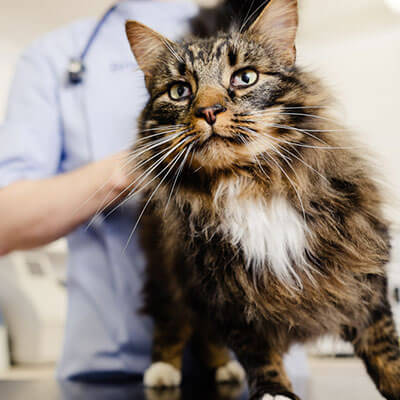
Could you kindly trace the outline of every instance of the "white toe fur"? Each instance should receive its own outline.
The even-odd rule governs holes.
[[[267,394],[263,396],[262,400],[291,400],[288,397],[280,395],[276,396],[273,396],[269,394]]]
[[[215,378],[218,383],[237,382],[244,382],[246,375],[244,369],[238,361],[232,360],[225,365],[217,369],[216,372]]]
[[[144,385],[149,388],[172,387],[176,387],[180,385],[182,377],[181,376],[181,372],[173,366],[167,363],[161,362],[156,362],[149,367],[146,371],[144,375]]]

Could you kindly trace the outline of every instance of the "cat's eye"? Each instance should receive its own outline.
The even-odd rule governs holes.
[[[253,69],[249,68],[247,69],[241,70],[233,74],[231,80],[231,85],[236,88],[243,88],[251,86],[255,84],[258,80],[259,75],[258,72]]]
[[[191,86],[188,84],[183,82],[179,82],[172,85],[169,90],[169,95],[172,100],[179,101],[184,100],[190,97],[192,94]]]

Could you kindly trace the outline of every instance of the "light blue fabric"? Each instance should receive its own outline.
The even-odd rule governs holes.
[[[129,147],[136,135],[136,120],[147,98],[143,77],[134,60],[125,36],[124,23],[126,19],[137,19],[173,39],[179,37],[187,30],[188,19],[196,14],[198,8],[187,1],[170,3],[145,0],[123,1],[101,29],[88,54],[86,61],[86,75],[82,85],[72,86],[67,83],[67,67],[71,58],[79,56],[96,24],[95,19],[81,21],[48,35],[32,45],[21,57],[12,87],[5,122],[0,127],[0,188],[20,179],[39,179],[70,171]],[[125,252],[124,248],[137,216],[134,204],[121,208],[105,220],[98,219],[88,230],[84,225],[68,236],[69,251],[68,284],[69,302],[63,355],[58,370],[59,379],[142,373],[150,362],[152,322],[137,312],[142,303],[140,292],[143,280],[144,259],[135,235]],[[291,362],[292,370],[307,374],[303,360]]]
[[[69,171],[129,147],[136,135],[136,119],[147,99],[143,76],[135,64],[125,33],[125,19],[137,19],[173,39],[182,35],[188,28],[188,19],[197,13],[197,7],[188,2],[161,2],[145,0],[122,1],[101,29],[88,54],[86,61],[86,73],[83,85],[74,86],[68,85],[66,71],[70,59],[80,55],[97,21],[93,19],[81,21],[48,35],[32,45],[23,55],[19,62],[9,98],[9,104],[4,124],[0,128],[0,186],[3,187],[17,180],[43,178]],[[136,219],[135,207],[131,205],[122,208],[105,220],[98,221],[87,230],[84,225],[68,236],[69,251],[68,283],[69,301],[63,356],[58,371],[59,378],[69,378],[98,373],[142,373],[150,362],[151,322],[137,313],[141,305],[141,290],[144,261],[135,236],[124,253],[124,248]]]

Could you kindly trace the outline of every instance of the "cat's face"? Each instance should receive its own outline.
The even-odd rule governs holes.
[[[131,45],[140,66],[145,74],[147,87],[151,97],[143,117],[143,134],[156,142],[165,139],[164,146],[168,145],[172,152],[166,158],[170,161],[182,151],[182,157],[190,155],[192,165],[209,169],[228,168],[233,165],[247,165],[257,162],[257,156],[275,148],[280,143],[273,141],[277,134],[282,141],[282,134],[277,132],[277,124],[282,124],[279,112],[285,100],[289,102],[295,81],[291,73],[295,59],[294,43],[297,25],[297,2],[292,0],[273,0],[256,21],[246,32],[237,31],[230,34],[221,34],[216,38],[201,40],[196,38],[179,44],[173,43],[146,27],[135,22],[127,22],[127,32]],[[296,136],[302,133],[293,130],[289,135]]]

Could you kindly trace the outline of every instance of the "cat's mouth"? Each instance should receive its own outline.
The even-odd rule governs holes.
[[[200,141],[196,147],[198,151],[206,148],[215,144],[219,144],[224,143],[228,145],[234,145],[243,144],[243,143],[240,138],[241,137],[227,136],[223,134],[224,133],[218,131],[214,128],[213,127],[210,133],[206,139],[201,142]]]

